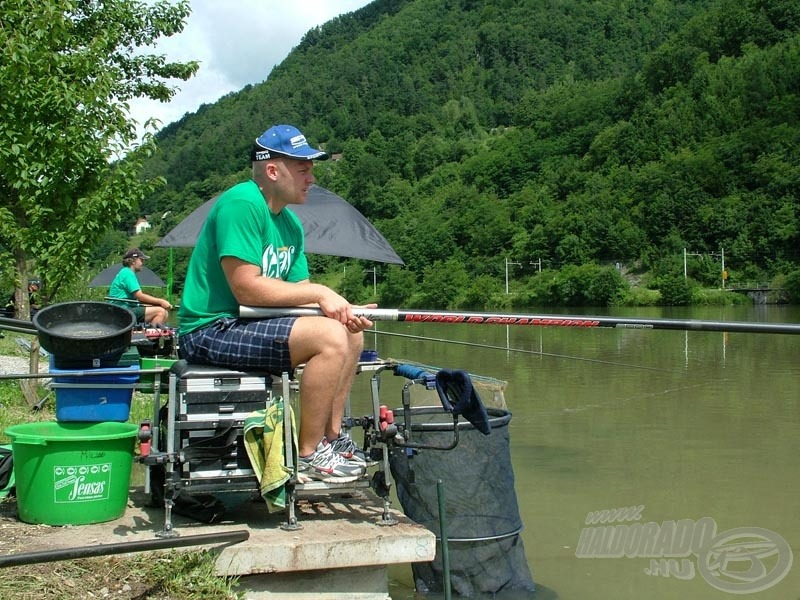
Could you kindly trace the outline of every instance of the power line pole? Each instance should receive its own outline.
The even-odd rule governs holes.
[[[509,265],[514,265],[521,266],[520,262],[509,261],[507,257],[505,259],[505,294],[508,295],[509,293]]]
[[[725,267],[725,259],[724,248],[721,248],[720,253],[710,253],[711,256],[721,256],[721,283],[722,281],[721,289],[725,290],[725,282],[727,277],[727,273]]]
[[[372,268],[373,282],[373,295],[376,296],[377,294],[376,273],[376,268],[374,267]]]
[[[684,279],[687,279],[688,275],[687,274],[687,256],[697,256],[702,257],[702,253],[689,253],[686,248],[683,249],[684,275]]]

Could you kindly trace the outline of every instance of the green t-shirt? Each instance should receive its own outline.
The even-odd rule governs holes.
[[[260,267],[262,275],[291,282],[303,281],[310,277],[304,250],[304,234],[302,225],[296,215],[286,208],[277,214],[272,214],[258,186],[252,180],[234,186],[222,194],[212,207],[201,230],[190,260],[179,309],[179,328],[181,335],[207,326],[220,318],[239,316],[239,306],[228,284],[221,263],[222,257],[231,256]]]
[[[123,266],[119,271],[112,282],[108,294],[108,298],[118,298],[122,299],[135,300],[135,293],[141,290],[141,286],[135,273],[131,267]],[[130,302],[115,302],[112,300],[109,302],[128,308],[136,305]]]

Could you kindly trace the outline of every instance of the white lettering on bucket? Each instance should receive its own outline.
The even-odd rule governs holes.
[[[68,503],[103,500],[108,500],[110,491],[112,469],[110,463],[95,465],[83,465],[77,468],[60,466],[54,468],[54,503]]]
[[[103,495],[105,488],[105,482],[85,482],[86,477],[79,477],[74,483],[73,489],[69,496],[69,500],[75,501],[76,500],[95,499]]]

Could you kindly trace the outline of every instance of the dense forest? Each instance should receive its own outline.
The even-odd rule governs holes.
[[[158,216],[159,228],[141,241],[154,258],[149,265],[165,274],[167,250],[151,246],[197,206],[248,174],[251,141],[272,123],[294,123],[316,144],[341,157],[316,166],[317,183],[349,200],[379,228],[405,262],[405,267],[353,263],[332,257],[312,256],[312,269],[322,277],[347,272],[335,283],[353,302],[377,299],[382,305],[480,309],[551,304],[688,303],[704,288],[763,281],[791,290],[800,285],[800,4],[796,0],[379,0],[309,31],[282,64],[265,74],[265,81],[227,96],[165,127],[158,135],[160,152],[145,162],[146,176],[164,175],[167,185],[131,210],[128,223],[145,214]],[[123,244],[117,231],[95,250],[96,260],[104,260]],[[177,292],[190,250],[175,250]],[[503,292],[511,268],[514,294]],[[377,295],[372,284],[371,269],[377,270]],[[688,278],[683,276],[688,248]]]

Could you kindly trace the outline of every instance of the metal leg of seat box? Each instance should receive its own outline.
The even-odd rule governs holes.
[[[156,537],[175,537],[179,534],[174,531],[171,519],[177,485],[176,479],[175,465],[173,459],[167,459],[165,466],[165,482],[164,499],[165,517],[163,530],[156,533]],[[169,374],[169,387],[167,409],[167,419],[166,452],[169,457],[175,457],[175,429],[178,377],[173,373]],[[159,424],[159,429],[164,425]]]
[[[153,404],[154,410],[152,424],[150,428],[150,444],[151,452],[158,450],[158,414],[160,406],[161,371],[154,374]],[[151,494],[151,477],[150,468],[145,468],[144,494],[148,495]]]
[[[299,524],[296,515],[296,503],[297,497],[295,486],[297,479],[297,468],[293,442],[294,433],[292,429],[291,408],[291,392],[289,374],[284,372],[281,377],[283,404],[284,444],[285,465],[291,470],[292,474],[289,480],[285,485],[286,505],[286,521],[280,528],[291,531],[302,529],[302,525]]]

